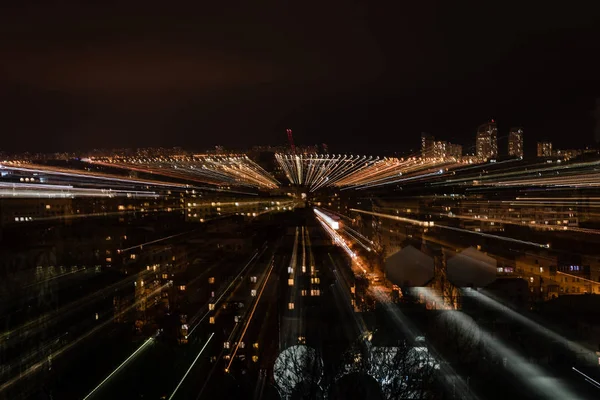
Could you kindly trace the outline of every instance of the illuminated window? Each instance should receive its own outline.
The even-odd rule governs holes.
[[[45,207],[47,209],[51,209],[51,205],[50,204],[46,204]]]
[[[257,278],[256,276],[252,276],[250,279],[250,280],[252,283],[256,283],[257,282]]]
[[[230,349],[230,342],[226,341],[228,342],[224,342],[224,349]]]
[[[211,324],[215,324],[215,317],[210,317],[209,319],[209,323]]]
[[[534,278],[532,277],[530,277],[530,283],[533,283],[534,282]]]
[[[132,254],[134,253],[130,254],[130,259],[135,260],[136,258],[136,254]]]
[[[293,267],[289,266],[291,267],[288,267],[288,273],[291,274],[293,273]]]
[[[215,304],[213,303],[209,303],[209,310],[212,311],[215,309]]]
[[[179,288],[179,290],[184,291],[186,290],[186,286],[184,285],[180,285]]]
[[[320,296],[320,290],[318,289],[312,289],[311,292],[311,296]]]
[[[259,345],[257,341],[256,343],[253,344],[253,348],[258,349]]]
[[[106,262],[112,262],[112,258],[108,257],[106,258]]]
[[[290,310],[294,310],[294,304],[295,303],[291,302],[289,303],[288,304],[288,309]]]
[[[252,361],[256,363],[258,361],[258,357],[257,355],[253,355],[252,357]]]
[[[162,278],[164,279],[168,279],[168,274],[164,273],[166,274],[162,274]]]
[[[301,293],[302,296],[306,296],[307,294],[307,290],[302,290]]]
[[[254,289],[251,290],[251,295],[252,297],[256,297],[257,291]]]
[[[544,272],[543,267],[540,267],[539,269],[541,274],[542,273]]]
[[[314,284],[319,284],[320,282],[320,278],[316,277],[312,277],[314,278],[311,278],[311,283]]]
[[[215,278],[213,277],[209,277],[208,279],[208,283],[210,284],[214,284],[215,282]]]
[[[294,281],[293,278],[289,278],[291,279],[288,279],[288,284],[289,286],[293,286],[294,285]]]
[[[306,267],[304,264],[302,267],[302,273],[306,273]]]

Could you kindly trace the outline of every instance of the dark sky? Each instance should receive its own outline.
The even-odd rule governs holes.
[[[40,6],[24,6],[18,2],[11,8],[0,9],[0,151],[51,151],[109,147],[177,146],[199,149],[219,144],[229,147],[286,143],[285,128],[292,128],[298,144],[328,143],[333,150],[372,153],[417,148],[421,131],[467,145],[473,142],[477,126],[490,118],[497,119],[501,137],[514,125],[523,125],[527,149],[537,140],[550,139],[563,148],[593,143],[595,97],[600,97],[600,4],[575,2],[523,1],[514,6],[504,2],[410,1],[265,1],[199,1],[192,9],[173,5],[179,2],[136,2],[136,6],[122,6],[118,0],[78,6],[65,1],[39,1]]]

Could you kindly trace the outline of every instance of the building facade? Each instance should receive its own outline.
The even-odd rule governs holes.
[[[523,158],[524,154],[523,145],[523,129],[519,127],[515,127],[510,129],[509,133],[508,144],[508,156]]]
[[[552,152],[552,143],[550,142],[538,142],[537,145],[537,156],[540,157],[550,157],[553,155]]]
[[[492,119],[492,122],[487,123],[480,125],[477,131],[476,142],[476,155],[481,159],[492,159],[498,157],[497,132],[497,127],[496,123]]]
[[[427,133],[423,132],[421,135],[421,154],[423,158],[427,158],[435,156],[434,155],[435,137]]]

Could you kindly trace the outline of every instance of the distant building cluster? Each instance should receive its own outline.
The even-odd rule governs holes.
[[[462,146],[445,141],[436,141],[433,135],[422,133],[421,138],[421,154],[423,158],[453,158],[460,159],[462,156]]]
[[[490,160],[494,160],[501,156],[498,141],[498,132],[497,123],[492,120],[481,125],[477,128],[474,153],[464,154],[462,146],[445,141],[437,141],[433,135],[426,133],[421,133],[421,157],[427,159],[446,159],[453,158],[471,162],[478,162]],[[541,141],[537,143],[537,157],[542,158],[558,158],[568,160],[587,153],[597,153],[597,149],[586,149],[582,150],[570,149],[562,150],[553,148],[552,142],[546,141]],[[508,134],[508,142],[507,153],[501,153],[509,157],[523,159],[525,155],[524,146],[524,129],[521,127],[510,127]]]

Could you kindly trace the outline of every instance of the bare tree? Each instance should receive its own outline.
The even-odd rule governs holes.
[[[343,370],[338,374],[338,379],[347,374],[364,374],[370,376],[380,385],[382,397],[386,399],[426,399],[433,398],[433,390],[436,373],[439,365],[422,341],[412,345],[404,341],[393,347],[383,347],[373,346],[369,341],[359,340],[347,351],[344,357],[345,363]]]
[[[279,354],[274,364],[273,372],[275,381],[283,398],[288,399],[298,398],[315,399],[322,397],[322,391],[319,385],[323,372],[323,363],[319,353],[313,348],[303,345],[296,345],[288,348]]]

